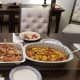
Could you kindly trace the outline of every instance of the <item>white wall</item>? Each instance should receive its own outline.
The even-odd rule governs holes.
[[[43,0],[0,0],[1,1],[4,3],[7,3],[18,2],[26,4],[26,3],[37,4],[42,4],[43,2]],[[47,3],[50,3],[51,1],[52,0],[47,0]]]
[[[72,10],[74,2],[74,0],[57,0],[57,4],[60,4],[65,10],[62,14],[61,18],[60,27],[60,32],[69,22],[69,21]]]

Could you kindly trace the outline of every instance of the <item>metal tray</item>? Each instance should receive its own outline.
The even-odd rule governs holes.
[[[68,55],[69,55],[68,59],[61,61],[44,61],[34,60],[26,55],[26,57],[28,60],[40,63],[65,63],[71,61],[73,58],[74,57],[72,52],[67,46],[63,45],[54,44],[53,42],[53,44],[49,43],[40,42],[38,43],[34,43],[25,45],[24,47],[24,51],[25,55],[27,53],[25,52],[28,47],[33,47],[38,46],[39,48],[39,46],[43,47],[47,47],[54,48],[63,52]]]

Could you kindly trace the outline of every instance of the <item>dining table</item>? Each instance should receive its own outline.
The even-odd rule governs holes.
[[[10,80],[9,78],[9,74],[11,70],[15,67],[24,65],[26,66],[28,66],[26,65],[31,66],[35,68],[40,71],[40,72],[42,76],[42,80],[80,80],[80,59],[79,55],[80,57],[80,52],[76,52],[78,53],[73,53],[74,57],[73,60],[72,60],[69,62],[68,62],[61,64],[62,63],[58,64],[53,64],[55,63],[51,64],[47,64],[47,67],[46,64],[38,63],[33,62],[26,59],[26,61],[22,63],[18,64],[8,64],[6,63],[4,64],[5,63],[1,64],[0,62],[0,75],[2,75],[5,79],[6,80]],[[74,45],[72,44],[77,43],[79,44],[80,42],[80,34],[71,34],[57,33],[58,34],[54,33],[52,33],[48,36],[45,34],[41,34],[41,40],[44,39],[54,39],[58,40],[63,44],[70,48],[71,51],[74,51],[75,49]],[[0,41],[1,43],[6,42],[13,42],[13,33],[0,33]],[[24,43],[23,47],[25,44],[29,44],[29,42],[24,42],[20,44],[22,44]],[[14,33],[18,38],[18,34],[20,33]],[[34,43],[36,43],[35,41]]]

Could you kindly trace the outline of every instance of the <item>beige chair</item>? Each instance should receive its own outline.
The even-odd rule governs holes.
[[[50,6],[45,7],[41,6],[34,6],[30,7],[30,6],[26,8],[22,8],[21,13],[21,32],[26,31],[34,31],[40,33],[47,33],[48,32],[48,28],[49,16]]]
[[[63,30],[62,32],[65,33],[71,33],[72,34],[73,33],[80,34],[80,0],[75,0],[75,4],[74,4],[72,16],[71,20],[71,24],[67,25]]]
[[[63,33],[76,33],[76,34],[80,33],[80,25],[76,24],[70,24],[68,25],[64,28]]]

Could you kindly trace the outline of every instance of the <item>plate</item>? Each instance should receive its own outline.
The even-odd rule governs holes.
[[[28,31],[26,32],[22,32],[19,34],[20,38],[26,41],[36,41],[40,39],[41,38],[39,33],[35,32]]]
[[[21,66],[17,67],[14,67],[16,68],[12,69],[9,75],[9,79],[12,80],[42,80],[42,77],[39,71],[36,69],[30,66]]]

